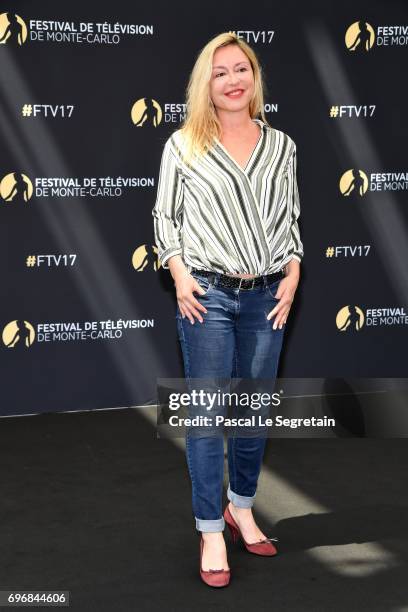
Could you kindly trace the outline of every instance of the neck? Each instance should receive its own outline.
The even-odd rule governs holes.
[[[234,112],[222,110],[217,110],[217,116],[221,126],[222,134],[227,135],[232,134],[237,136],[241,133],[245,133],[253,126],[253,122],[249,114],[247,108],[246,110]]]

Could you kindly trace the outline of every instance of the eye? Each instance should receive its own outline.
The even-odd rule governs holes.
[[[223,75],[224,73],[225,72],[220,72],[218,73],[217,73],[213,76],[216,78]],[[249,70],[245,67],[242,67],[237,70],[241,71],[245,71]]]

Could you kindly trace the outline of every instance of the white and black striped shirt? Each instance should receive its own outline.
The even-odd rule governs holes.
[[[225,273],[262,275],[280,271],[293,258],[301,261],[303,250],[297,220],[300,213],[299,197],[296,174],[296,144],[286,133],[269,126],[259,119],[252,119],[261,126],[261,134],[244,170],[232,157],[217,138],[208,153],[194,160],[192,168],[183,163],[180,153],[183,145],[180,129],[173,132],[166,142],[163,150],[160,168],[156,202],[153,209],[155,242],[162,267],[168,269],[167,259],[179,253],[188,270],[196,268]]]

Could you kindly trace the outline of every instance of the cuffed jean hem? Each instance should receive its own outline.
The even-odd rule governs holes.
[[[241,508],[249,508],[253,506],[255,498],[255,495],[252,497],[238,495],[231,490],[230,485],[228,485],[227,494],[227,498],[231,501],[234,506]]]
[[[219,532],[224,530],[225,526],[225,521],[223,517],[219,518],[221,519],[209,520],[199,519],[195,516],[196,524],[196,530],[203,532]]]

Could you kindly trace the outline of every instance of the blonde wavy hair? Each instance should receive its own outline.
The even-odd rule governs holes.
[[[208,42],[199,53],[190,76],[186,92],[186,115],[180,129],[185,145],[182,155],[185,163],[189,164],[195,155],[199,156],[203,154],[213,145],[215,136],[220,140],[221,128],[210,94],[210,82],[212,73],[213,57],[215,52],[218,48],[233,44],[239,46],[247,57],[252,67],[254,78],[254,94],[249,105],[249,111],[251,119],[259,117],[269,126],[264,114],[264,97],[265,85],[260,63],[255,53],[249,45],[234,33],[225,32],[218,35]]]

